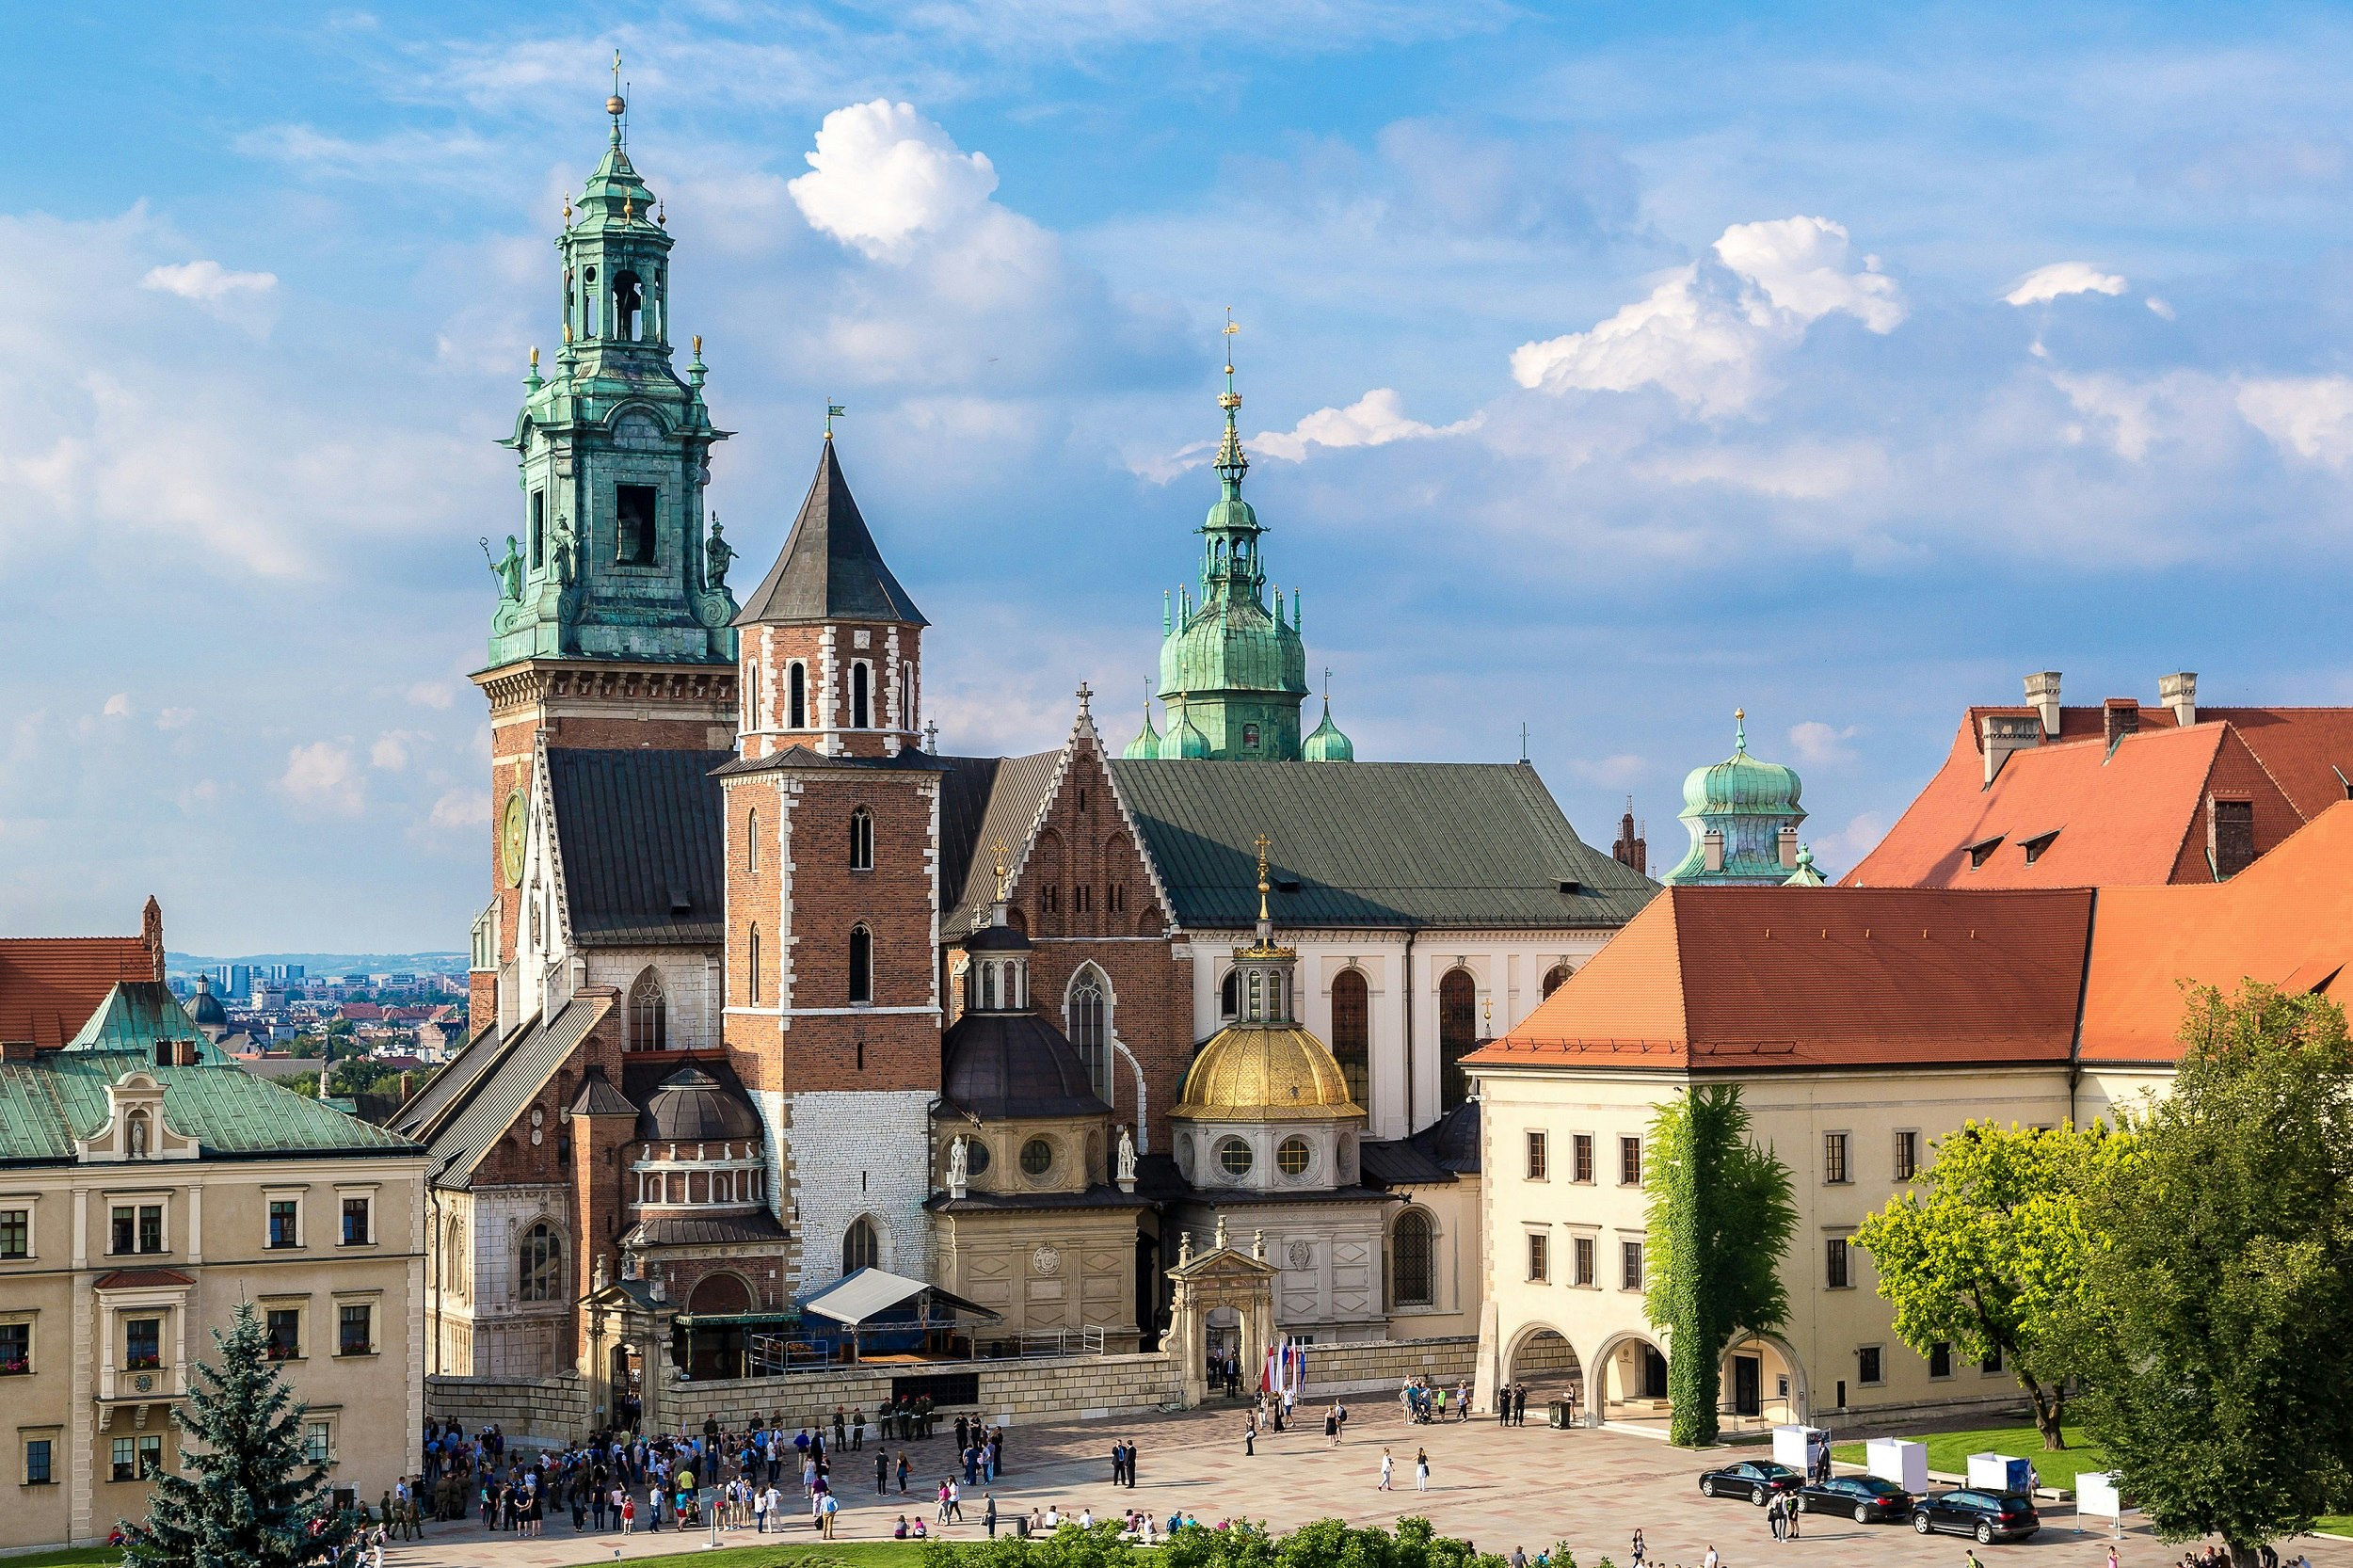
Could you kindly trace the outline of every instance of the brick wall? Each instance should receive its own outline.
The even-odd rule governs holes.
[[[744,635],[740,661],[744,689],[743,748],[745,757],[761,758],[797,744],[835,755],[887,756],[917,743],[921,724],[920,629],[888,623],[842,622],[805,625],[760,625]],[[868,727],[852,729],[854,668],[863,663],[869,669]],[[802,727],[792,727],[790,670],[796,662],[803,667],[806,697]]]

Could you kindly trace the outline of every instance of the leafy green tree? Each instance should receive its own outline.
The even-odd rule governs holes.
[[[294,1400],[266,1353],[267,1335],[251,1303],[240,1303],[229,1331],[214,1330],[218,1364],[197,1364],[186,1406],[173,1413],[182,1436],[182,1471],[156,1476],[146,1525],[125,1523],[124,1568],[295,1568],[320,1562],[351,1538],[356,1524],[350,1512],[332,1509],[326,1467],[305,1459],[300,1437],[306,1407]]]
[[[1924,1358],[1942,1343],[1954,1357],[1983,1363],[1998,1353],[2026,1394],[2046,1449],[2062,1449],[2070,1323],[2078,1297],[2089,1243],[2080,1199],[2084,1185],[2098,1165],[2121,1156],[2126,1141],[2102,1128],[2004,1128],[1972,1121],[1935,1145],[1935,1158],[1913,1191],[1900,1194],[1862,1224],[1854,1240],[1874,1260],[1880,1295],[1895,1305],[1895,1334]]]
[[[2353,1446],[2353,1065],[2344,1016],[2333,1001],[2249,984],[2228,1000],[2211,987],[2192,992],[2181,1033],[2185,1051],[2171,1093],[2137,1122],[2133,1149],[2090,1185],[2087,1208],[2100,1243],[2089,1256],[2081,1304],[2073,1320],[2077,1364],[2088,1381],[2079,1416],[2122,1476],[2123,1488],[2168,1540],[2221,1535],[2238,1564],[2252,1564],[2262,1542],[2304,1532],[2345,1487]]]
[[[1658,1107],[1649,1132],[1645,1172],[1651,1187],[1645,1247],[1646,1315],[1669,1337],[1670,1438],[1686,1447],[1712,1444],[1718,1435],[1721,1357],[1735,1333],[1769,1333],[1786,1321],[1789,1302],[1778,1270],[1798,1221],[1787,1168],[1749,1136],[1751,1122],[1737,1084],[1694,1088]]]

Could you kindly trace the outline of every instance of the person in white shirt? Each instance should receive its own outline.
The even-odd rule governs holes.
[[[752,1509],[757,1533],[765,1533],[768,1504],[766,1495],[762,1493],[755,1493],[752,1502]]]

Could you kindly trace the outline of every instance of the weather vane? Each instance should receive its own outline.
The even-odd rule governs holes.
[[[846,416],[846,407],[827,402],[824,430],[824,438],[829,440],[833,433],[832,421],[839,416]]]

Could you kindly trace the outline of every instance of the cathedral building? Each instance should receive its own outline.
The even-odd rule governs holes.
[[[942,756],[927,738],[923,616],[858,505],[831,430],[773,565],[740,604],[728,582],[734,552],[703,505],[713,443],[700,350],[676,367],[664,207],[629,163],[616,104],[612,140],[558,238],[564,340],[551,377],[534,365],[515,431],[521,523],[501,558],[483,688],[493,722],[492,892],[473,932],[477,1035],[403,1108],[394,1128],[432,1148],[429,1371],[530,1376],[578,1366],[621,1387],[671,1363],[697,1377],[742,1368],[748,1336],[796,1323],[799,1301],[863,1267],[935,1282],[1000,1314],[991,1335],[1077,1333],[1112,1344],[1155,1344],[1176,1237],[1243,1199],[1207,1150],[1241,1139],[1262,1161],[1251,1218],[1280,1271],[1278,1319],[1302,1332],[1358,1337],[1464,1332],[1479,1311],[1478,1116],[1461,1059],[1525,1017],[1657,891],[1641,872],[1583,843],[1529,765],[1365,762],[1330,715],[1303,735],[1305,645],[1268,574],[1230,379],[1197,583],[1166,614],[1154,719],[1123,749],[1100,734],[1083,685],[1061,744],[1025,757]],[[670,1323],[667,1346],[618,1348],[598,1324],[608,1310]],[[1293,1087],[1313,1095],[1307,1166],[1278,1138]]]

